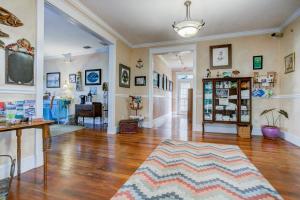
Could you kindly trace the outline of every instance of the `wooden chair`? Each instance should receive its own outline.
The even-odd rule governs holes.
[[[78,117],[83,117],[83,126],[84,124],[84,119],[87,118],[93,118],[93,127],[95,127],[95,119],[96,117],[100,117],[100,121],[102,117],[102,103],[98,102],[94,102],[91,104],[76,104],[75,107],[75,121],[78,126]]]
[[[6,158],[10,159],[10,168],[9,177],[4,179],[0,180],[0,198],[1,200],[5,200],[8,199],[9,192],[14,175],[15,170],[15,166],[16,160],[11,157],[12,156],[6,155],[0,155],[0,158]]]

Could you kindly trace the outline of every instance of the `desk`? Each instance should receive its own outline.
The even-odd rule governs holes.
[[[42,129],[43,145],[44,168],[44,184],[48,183],[47,182],[47,163],[48,159],[47,154],[47,141],[49,134],[49,125],[53,124],[55,122],[51,121],[33,121],[35,122],[28,123],[24,123],[16,125],[8,126],[7,125],[1,126],[1,123],[0,126],[0,133],[3,132],[12,131],[16,131],[17,141],[17,169],[18,179],[20,179],[21,171],[21,144],[22,130],[25,129],[37,128]]]

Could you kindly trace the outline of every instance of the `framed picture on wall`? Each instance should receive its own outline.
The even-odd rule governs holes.
[[[69,83],[76,83],[76,74],[69,74]]]
[[[153,74],[153,87],[155,88],[159,88],[160,86],[160,74],[154,71]]]
[[[122,64],[120,64],[119,67],[119,87],[130,88],[130,68]]]
[[[263,56],[253,56],[253,70],[259,70],[263,69]]]
[[[135,78],[135,86],[146,86],[146,76],[138,76],[136,77]]]
[[[171,81],[169,81],[169,91],[171,91],[172,93],[173,89],[173,82]]]
[[[162,87],[162,90],[165,90],[165,82],[166,76],[167,75],[163,74],[162,79],[162,85],[161,83]]]
[[[285,57],[285,74],[290,73],[295,71],[295,53],[293,53]]]
[[[165,90],[168,90],[168,83],[169,85],[168,81],[168,77],[166,75],[165,80]]]
[[[53,72],[51,73],[47,73],[46,76],[46,87],[49,88],[60,88],[60,72]]]
[[[210,46],[210,67],[212,70],[217,69],[231,69],[232,67],[232,45],[230,44],[226,44],[224,45]]]
[[[101,85],[101,69],[92,69],[90,70],[85,70],[85,85]]]

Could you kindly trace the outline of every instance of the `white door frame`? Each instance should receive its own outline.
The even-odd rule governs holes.
[[[157,54],[173,52],[188,51],[192,51],[193,53],[193,77],[194,75],[193,84],[193,114],[192,127],[193,131],[195,131],[197,127],[196,126],[196,114],[197,106],[196,102],[197,86],[197,46],[196,44],[192,44],[190,45],[183,45],[166,47],[156,48],[151,48],[149,51],[149,75],[148,73],[149,79],[149,89],[148,93],[149,97],[149,103],[148,107],[149,111],[149,117],[148,115],[149,121],[149,127],[152,128],[153,126],[153,74],[154,66],[153,59],[153,55]]]
[[[109,47],[109,91],[108,96],[109,100],[108,115],[108,128],[107,132],[110,134],[116,134],[117,130],[115,120],[115,101],[116,79],[116,51],[117,39],[111,34],[104,29],[105,25],[102,21],[98,18],[79,2],[75,1],[53,0],[36,0],[38,6],[37,13],[37,50],[41,53],[37,53],[36,58],[35,56],[37,67],[44,66],[43,63],[44,57],[43,53],[44,39],[44,7],[46,3],[52,6],[61,11],[66,15],[72,18],[72,22],[76,24],[90,32],[96,36],[100,37],[105,40],[106,40]],[[38,72],[37,76],[40,77],[37,81],[38,85],[36,91],[37,95],[36,99],[37,103],[37,108],[42,109],[43,105],[42,96],[37,94],[43,94],[43,75],[39,74],[43,73],[43,69],[37,68]],[[39,113],[40,116],[43,113]]]

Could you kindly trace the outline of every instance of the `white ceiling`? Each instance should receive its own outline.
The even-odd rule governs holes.
[[[124,37],[127,41],[133,45],[138,45],[148,43],[177,40],[181,38],[173,32],[171,25],[174,21],[180,21],[184,19],[185,13],[184,0],[94,0],[78,0],[84,5]],[[199,33],[198,37],[208,36],[222,34],[277,28],[285,22],[300,6],[300,0],[192,0],[191,13],[193,19],[204,19],[206,23],[205,28]]]
[[[193,67],[193,53],[188,51],[184,51],[186,52],[174,52],[163,54],[158,55],[165,63],[169,68],[175,71],[182,70],[191,70]]]
[[[73,55],[77,55],[84,54],[91,52],[95,52],[104,49],[104,47],[100,42],[102,41],[95,37],[91,34],[81,29],[76,25],[72,24],[67,18],[53,10],[47,7],[45,9],[45,43],[44,54],[45,58],[51,58],[59,56],[70,53]],[[88,50],[84,49],[83,46],[91,46],[92,48]]]

